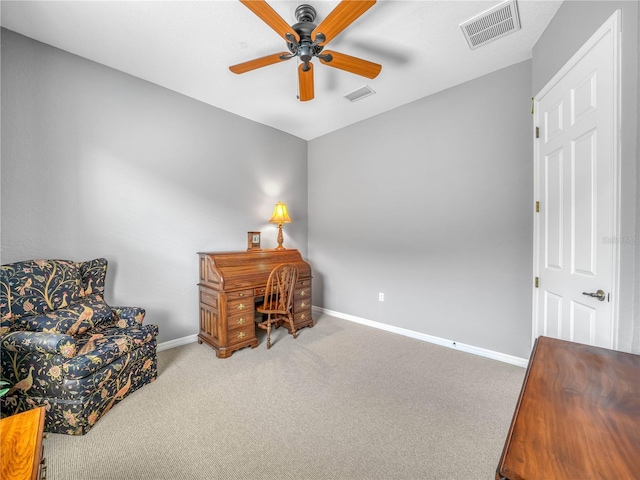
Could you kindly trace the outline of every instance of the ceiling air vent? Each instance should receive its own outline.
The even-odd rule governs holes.
[[[500,4],[465,22],[460,25],[464,35],[471,49],[474,49],[498,38],[520,29],[520,25],[517,7],[515,0],[508,0]]]
[[[343,96],[352,103],[359,100],[376,93],[372,88],[365,84],[364,86],[353,91]]]

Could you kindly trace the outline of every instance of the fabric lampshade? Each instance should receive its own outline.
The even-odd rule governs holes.
[[[287,209],[286,204],[282,202],[278,202],[275,206],[272,216],[269,221],[271,223],[291,223],[292,221],[289,216]]]

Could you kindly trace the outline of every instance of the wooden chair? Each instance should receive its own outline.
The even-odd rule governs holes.
[[[281,264],[274,268],[270,274],[266,285],[264,302],[262,306],[258,307],[257,311],[267,316],[266,320],[258,323],[259,327],[267,330],[267,348],[269,349],[271,345],[270,337],[271,327],[274,323],[277,328],[283,321],[288,321],[294,340],[297,336],[293,319],[293,303],[294,291],[298,275],[297,266],[290,264]]]

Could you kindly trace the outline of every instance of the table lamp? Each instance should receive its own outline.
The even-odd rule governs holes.
[[[286,204],[282,202],[278,202],[275,206],[274,211],[268,223],[278,223],[278,234],[277,239],[278,245],[275,250],[282,250],[286,249],[282,246],[283,240],[283,236],[282,229],[284,223],[291,223],[292,221],[289,216],[287,210]]]

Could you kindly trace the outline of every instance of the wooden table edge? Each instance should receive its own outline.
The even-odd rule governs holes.
[[[528,387],[528,382],[534,358],[537,352],[539,339],[538,337],[535,341],[525,375],[523,383],[515,409],[507,436],[504,445],[502,453],[496,472],[495,479],[498,480],[521,480],[519,476],[510,477],[503,474],[510,474],[503,471],[504,466],[511,443],[514,428],[525,392]]]

